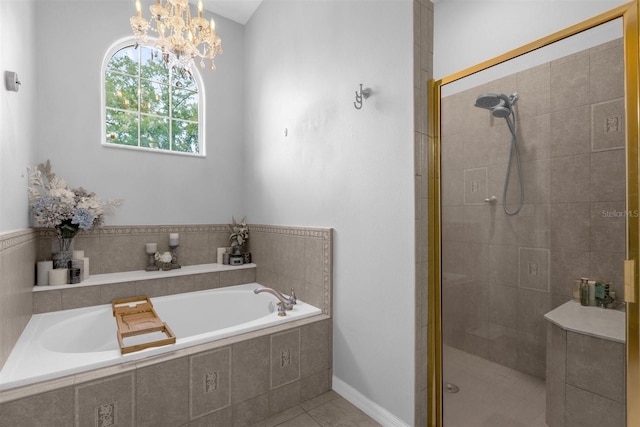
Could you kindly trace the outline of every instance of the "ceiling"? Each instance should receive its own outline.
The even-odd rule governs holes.
[[[246,24],[260,4],[261,4],[262,0],[204,0],[205,9],[207,10],[244,25]]]

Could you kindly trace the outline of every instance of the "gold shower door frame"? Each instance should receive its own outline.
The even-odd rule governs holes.
[[[441,311],[442,307],[441,290],[441,192],[440,188],[441,166],[441,90],[442,86],[513,59],[608,22],[622,18],[624,46],[625,111],[626,125],[626,212],[640,212],[640,200],[638,192],[640,187],[639,175],[640,89],[639,39],[640,33],[638,18],[640,11],[640,0],[634,0],[623,5],[484,62],[439,80],[429,80],[428,179],[428,321],[427,414],[429,427],[443,427],[442,406],[442,334]],[[640,297],[638,282],[639,251],[640,243],[638,215],[627,215],[627,241],[625,271],[626,329],[626,411],[627,427],[640,426],[640,370],[640,313],[638,301]]]

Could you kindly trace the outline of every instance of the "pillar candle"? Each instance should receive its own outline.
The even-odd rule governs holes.
[[[222,248],[217,248],[217,263],[219,264],[223,264],[223,256],[227,249],[226,247],[220,247]]]
[[[82,250],[74,250],[72,259],[76,260],[80,260],[84,258],[84,251]]]
[[[178,246],[179,244],[179,234],[177,233],[170,233],[169,236],[169,242],[170,246]]]
[[[68,269],[64,268],[59,269],[55,269],[49,270],[49,285],[62,285],[67,284],[68,278]]]
[[[49,271],[53,269],[53,261],[42,261],[37,263],[37,285],[42,286],[49,285]]]
[[[83,276],[83,280],[84,280],[88,279],[90,275],[89,272],[89,259],[88,257],[84,257],[83,259],[84,263]]]
[[[157,243],[147,243],[146,246],[146,253],[149,254],[153,254],[157,252]]]

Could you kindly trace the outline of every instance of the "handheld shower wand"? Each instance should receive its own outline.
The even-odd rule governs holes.
[[[509,95],[501,94],[487,93],[478,96],[474,105],[479,108],[490,110],[492,115],[499,118],[504,118],[506,121],[512,136],[510,148],[509,157],[503,190],[503,210],[508,215],[515,215],[519,213],[524,203],[524,193],[522,173],[517,136],[516,118],[513,108],[520,96],[516,93]],[[518,172],[520,195],[519,204],[515,211],[510,211],[507,207],[507,194],[512,160],[515,155]]]

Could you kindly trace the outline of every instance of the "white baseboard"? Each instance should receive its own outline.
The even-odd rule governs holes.
[[[332,389],[343,397],[348,401],[385,427],[410,427],[409,425],[385,409],[369,399],[348,384],[341,380],[334,375],[332,378]]]

